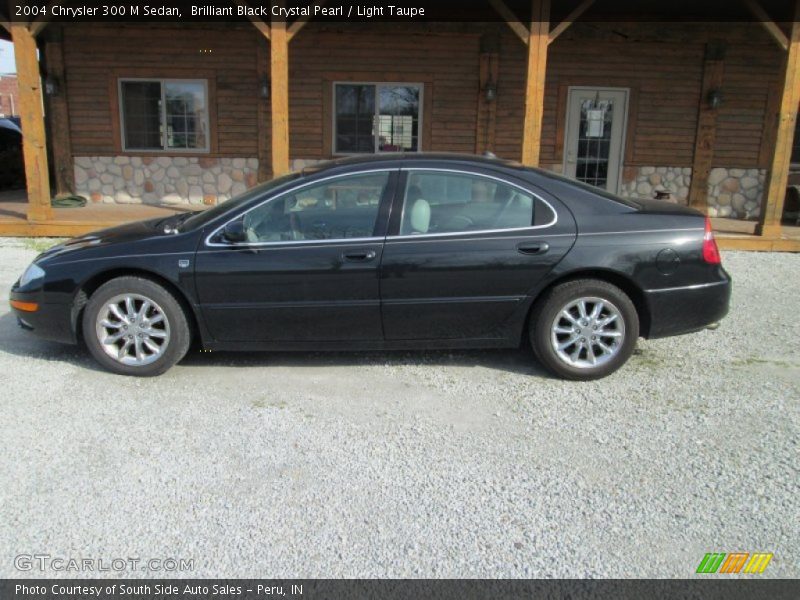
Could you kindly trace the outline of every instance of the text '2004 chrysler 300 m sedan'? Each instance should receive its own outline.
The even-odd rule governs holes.
[[[549,173],[500,160],[449,155],[404,155],[335,161],[270,181],[210,210],[125,225],[70,240],[39,255],[11,290],[11,302],[21,326],[47,339],[76,343],[82,338],[94,357],[107,369],[127,375],[158,375],[184,357],[193,339],[209,350],[264,350],[517,347],[528,337],[540,362],[553,373],[569,379],[595,379],[615,371],[630,357],[639,336],[655,338],[697,331],[720,320],[728,310],[731,282],[722,265],[708,219],[687,207],[651,200],[625,200]]]

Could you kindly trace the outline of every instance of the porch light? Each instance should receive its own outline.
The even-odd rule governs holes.
[[[708,94],[707,99],[710,108],[715,109],[719,108],[722,104],[723,100],[723,96],[722,92],[719,88],[715,88],[710,90]]]
[[[259,95],[262,100],[268,100],[270,97],[270,81],[268,77],[264,76],[261,80],[259,90]]]
[[[497,89],[496,84],[492,81],[488,81],[484,87],[484,92],[486,101],[490,103],[496,99],[497,93]]]
[[[55,96],[59,95],[60,91],[60,81],[57,76],[49,73],[45,79],[45,91],[46,95],[51,96]]]

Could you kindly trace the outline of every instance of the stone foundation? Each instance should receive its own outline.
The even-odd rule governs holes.
[[[243,192],[257,183],[258,158],[219,158],[167,156],[153,157],[119,156],[75,157],[74,162],[75,190],[77,194],[87,197],[91,202],[151,204],[179,204],[184,203],[213,205],[226,200]]]
[[[670,200],[677,203],[686,204],[688,200],[692,169],[687,167],[644,166],[642,167],[626,167],[620,189],[620,196],[634,198],[638,197],[651,199],[655,197],[657,191],[664,191],[670,194]],[[630,177],[631,169],[635,173]]]
[[[709,202],[708,215],[714,217],[726,217],[744,219],[753,219],[758,218],[767,170],[754,168],[749,169],[717,167],[711,170],[709,177]]]
[[[326,161],[322,159],[290,159],[290,170],[293,172],[298,172],[307,167],[313,166]]]
[[[748,169],[717,167],[712,169],[709,176],[708,197],[708,215],[714,217],[725,217],[743,219],[753,219],[758,217],[766,174],[766,170],[753,168]],[[621,184],[620,195],[626,197],[654,198],[657,190],[669,192],[671,201],[687,205],[692,172],[691,168],[683,167],[645,166],[626,168],[628,179]],[[634,171],[632,178],[629,169]]]

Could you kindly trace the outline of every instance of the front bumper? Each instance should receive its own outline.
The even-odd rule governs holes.
[[[723,270],[723,279],[711,283],[658,290],[645,291],[650,317],[650,325],[647,337],[652,339],[684,334],[698,331],[721,320],[728,313],[732,287],[731,278]]]
[[[59,342],[73,344],[77,342],[74,325],[73,305],[43,302],[43,294],[39,292],[22,293],[12,289],[9,300],[27,303],[35,303],[39,307],[34,311],[20,310],[12,306],[12,310],[16,317],[20,326],[24,329],[43,339]]]

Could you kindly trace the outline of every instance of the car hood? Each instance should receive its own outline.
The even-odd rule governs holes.
[[[175,222],[173,217],[162,217],[142,221],[134,222],[101,230],[70,239],[47,250],[37,257],[37,261],[55,259],[64,257],[73,258],[80,254],[81,259],[86,258],[85,253],[99,254],[116,253],[120,251],[131,251],[127,246],[141,246],[143,252],[162,251],[180,238],[186,237],[177,233],[173,228]]]

